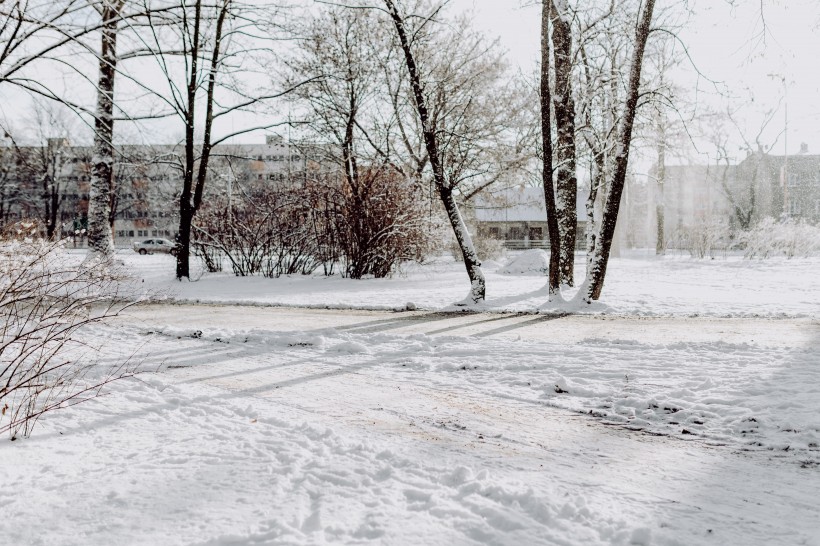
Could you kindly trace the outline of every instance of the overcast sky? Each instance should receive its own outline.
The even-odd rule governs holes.
[[[734,8],[729,0],[687,0],[693,12],[680,34],[700,72],[724,85],[735,97],[734,104],[743,108],[737,117],[751,139],[760,125],[764,111],[780,106],[768,130],[760,140],[765,145],[774,145],[771,152],[781,154],[784,150],[785,105],[788,104],[788,150],[794,154],[805,141],[812,153],[820,153],[820,31],[820,5],[812,0],[763,0],[763,13],[759,0],[734,0]],[[450,0],[450,13],[468,10],[473,11],[477,28],[498,38],[513,64],[529,75],[533,72],[539,53],[539,8],[530,0]],[[677,75],[678,83],[694,97],[696,84],[699,90],[698,102],[718,108],[724,98],[703,94],[712,87],[691,68]],[[29,109],[19,104],[26,99],[9,88],[2,93],[6,98],[1,111],[12,118]],[[172,121],[152,133],[152,138],[168,142],[179,136],[180,130]],[[680,9],[685,0],[658,0],[659,6],[674,4]],[[247,142],[262,142],[263,134],[243,136]],[[700,153],[713,152],[699,142]],[[739,160],[744,154],[735,146],[733,150]],[[782,100],[787,92],[788,101]],[[609,0],[584,0],[594,2]]]
[[[784,149],[785,105],[788,104],[788,147],[790,153],[795,153],[804,141],[812,153],[820,153],[820,4],[811,0],[764,0],[763,13],[759,0],[734,0],[734,6],[727,0],[689,0],[693,12],[680,34],[699,70],[706,76],[721,83],[737,97],[735,104],[743,107],[740,121],[746,125],[745,131],[753,137],[763,118],[763,112],[778,106],[787,91],[788,101],[783,100],[775,118],[761,140],[766,145],[776,142],[772,152],[782,154]],[[476,26],[497,37],[512,59],[526,72],[531,71],[539,54],[539,9],[522,0],[451,0],[453,11],[474,10]],[[698,81],[696,71],[690,67],[687,72],[678,75],[679,83],[693,92]],[[717,106],[722,100],[718,98],[700,94],[699,100]],[[658,6],[672,4],[683,5],[679,0],[660,0]],[[701,78],[700,89],[705,90],[711,87]]]

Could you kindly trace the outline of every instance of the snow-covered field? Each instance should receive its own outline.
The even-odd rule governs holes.
[[[175,544],[241,545],[252,544],[662,544],[820,544],[820,329],[815,260],[766,262],[616,259],[611,266],[603,315],[505,314],[503,310],[533,311],[543,304],[543,278],[488,273],[489,314],[357,310],[350,307],[442,309],[467,294],[460,266],[442,261],[393,279],[353,281],[334,278],[239,279],[216,274],[188,283],[173,282],[171,257],[120,255],[149,291],[177,301],[133,308],[117,322],[87,331],[84,343],[100,347],[101,366],[129,358],[140,362],[145,374],[113,384],[107,397],[46,416],[32,438],[0,444],[1,543],[46,545]],[[265,304],[337,308],[333,310],[275,308]],[[183,305],[186,300],[214,301],[222,305]]]
[[[739,257],[710,260],[695,260],[687,257],[669,256],[663,258],[636,254],[631,257],[613,258],[610,263],[602,299],[587,311],[637,315],[772,316],[820,317],[820,258],[794,259],[745,260]],[[469,290],[469,282],[462,265],[445,258],[423,266],[411,265],[394,278],[353,280],[340,278],[295,276],[272,279],[258,277],[238,278],[227,272],[219,274],[195,274],[197,281],[180,283],[173,279],[173,258],[165,255],[141,256],[127,250],[119,255],[131,270],[145,279],[146,285],[163,295],[181,301],[191,301],[315,307],[343,307],[373,309],[397,309],[412,303],[420,309],[443,309],[464,298]],[[556,307],[546,304],[545,277],[537,275],[506,275],[498,272],[504,265],[488,261],[483,268],[487,279],[487,302],[483,309],[489,311],[554,311]],[[584,258],[578,254],[576,276],[583,279]]]

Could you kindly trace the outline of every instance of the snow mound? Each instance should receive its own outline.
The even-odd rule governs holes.
[[[519,276],[544,275],[548,274],[549,261],[549,257],[548,253],[540,249],[532,249],[524,252],[509,263],[497,271],[499,274]]]

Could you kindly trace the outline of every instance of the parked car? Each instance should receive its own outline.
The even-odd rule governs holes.
[[[134,251],[142,255],[155,253],[155,252],[172,254],[176,254],[177,251],[176,246],[173,242],[163,238],[153,238],[139,241],[134,241],[132,244]]]

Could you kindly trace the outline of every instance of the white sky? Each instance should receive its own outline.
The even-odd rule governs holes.
[[[820,5],[812,0],[765,0],[762,18],[759,0],[734,0],[736,7],[731,7],[729,0],[687,0],[694,12],[681,35],[700,71],[709,77],[723,82],[737,97],[734,104],[744,106],[738,117],[752,137],[760,123],[765,110],[777,107],[784,93],[783,76],[788,90],[788,150],[794,154],[805,141],[812,153],[820,153],[820,82],[818,58],[820,54]],[[499,38],[503,48],[508,51],[510,60],[526,73],[532,73],[539,51],[540,9],[530,0],[450,0],[451,12],[473,10],[477,28]],[[772,124],[760,141],[767,146],[775,143],[772,153],[784,153],[783,131],[785,112],[782,104]],[[1,94],[6,96],[1,111],[12,119],[28,109],[28,100],[6,88]],[[178,122],[170,122],[152,133],[154,140],[173,141],[179,134]],[[685,89],[694,90],[696,79],[694,69],[679,75],[679,82]],[[699,102],[717,105],[721,99],[699,94]],[[261,142],[262,134],[253,134],[240,139],[247,142]],[[658,0],[661,5],[674,4],[681,8],[685,0]],[[763,18],[766,22],[765,42],[761,37]],[[699,88],[708,90],[710,86],[701,79]],[[596,3],[609,0],[584,0]],[[738,159],[744,154],[737,150]]]
[[[784,94],[783,76],[788,90],[788,147],[790,153],[796,153],[802,142],[808,143],[811,153],[820,153],[820,18],[820,4],[811,0],[764,0],[762,17],[759,0],[735,0],[733,8],[727,0],[688,0],[694,13],[680,34],[699,70],[711,79],[723,82],[738,98],[734,104],[744,106],[738,117],[747,127],[746,132],[754,136],[765,111],[777,107]],[[512,60],[529,74],[539,54],[539,8],[523,0],[450,0],[453,11],[474,10],[477,27],[498,38]],[[773,153],[782,154],[784,149],[783,131],[785,124],[785,106],[780,106],[775,118],[761,140],[766,146],[776,142]],[[677,82],[692,91],[697,81],[695,71],[691,69]],[[680,0],[658,1],[659,7],[670,4],[683,5]],[[718,105],[718,99],[700,95],[699,100]],[[763,20],[766,24],[765,43],[762,38]],[[701,89],[711,88],[701,79]]]

